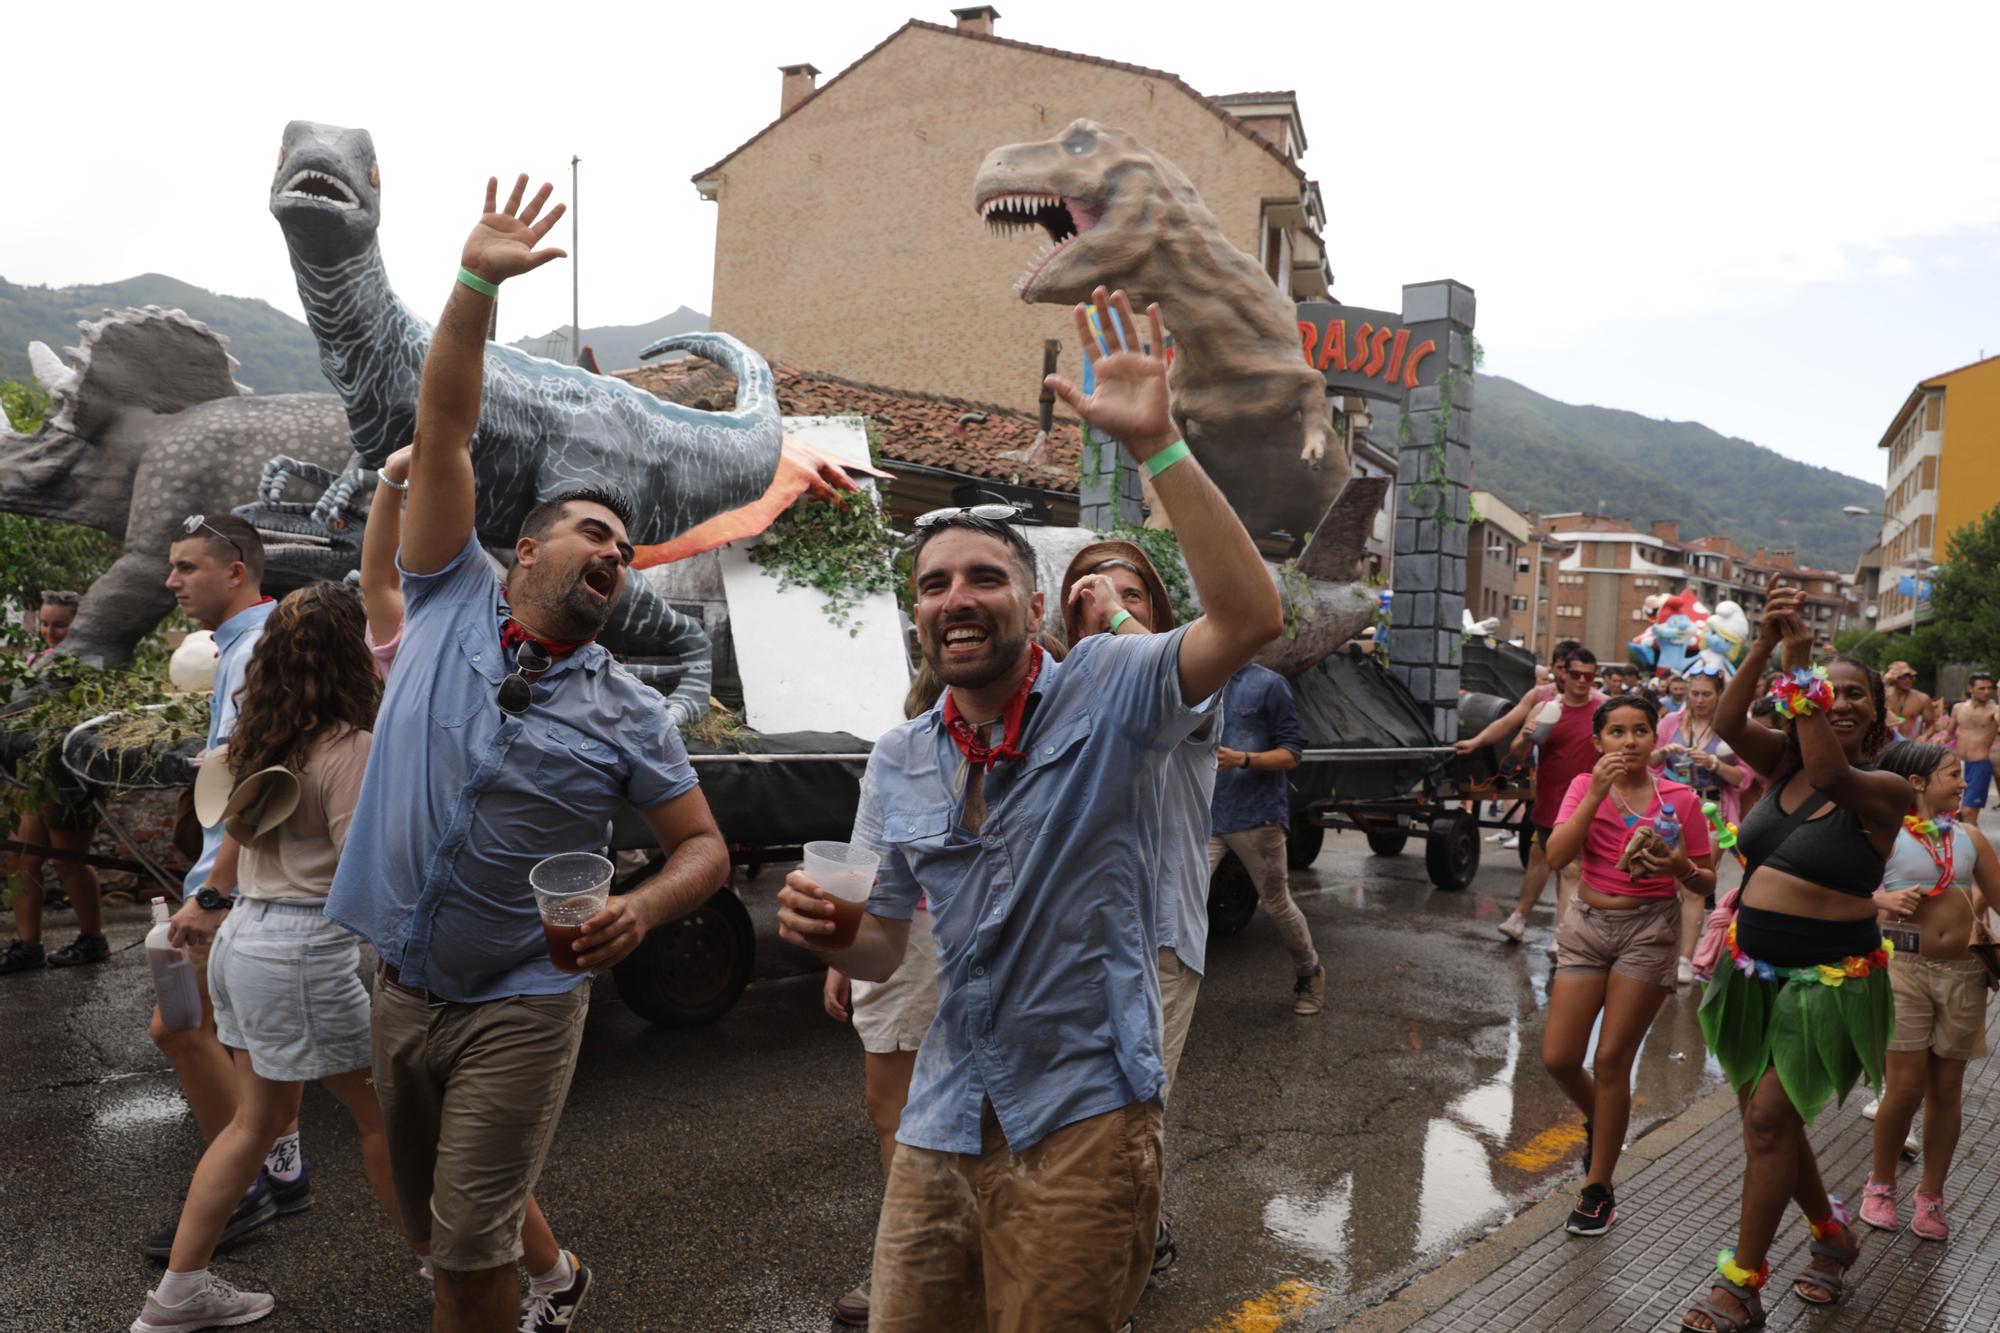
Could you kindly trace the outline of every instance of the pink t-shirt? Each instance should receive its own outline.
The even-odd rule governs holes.
[[[401,630],[386,644],[377,644],[374,640],[371,630],[364,628],[364,642],[377,665],[379,675],[385,680],[400,648]]]
[[[1580,859],[1581,879],[1586,886],[1603,894],[1641,898],[1666,898],[1677,892],[1674,879],[1665,875],[1635,881],[1617,868],[1636,821],[1630,826],[1616,800],[1607,795],[1590,821]],[[1658,815],[1662,800],[1667,803],[1680,823],[1684,845],[1690,858],[1698,860],[1713,850],[1710,829],[1694,792],[1686,786],[1663,778],[1657,781],[1658,797],[1640,816],[1649,820]],[[1555,824],[1564,825],[1584,800],[1592,783],[1590,772],[1577,775],[1568,787]]]

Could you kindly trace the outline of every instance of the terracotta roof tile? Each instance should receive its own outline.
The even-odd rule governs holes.
[[[1181,90],[1241,135],[1256,144],[1300,180],[1305,180],[1305,171],[1282,151],[1216,100],[1203,95],[1175,74],[1153,68],[918,20],[910,19],[828,82],[816,88],[766,126],[716,162],[692,175],[696,182],[710,176],[765,135],[866,63],[869,59],[911,29],[922,29],[976,42],[989,42],[1134,74],[1164,82]]]
[[[865,415],[875,425],[877,454],[884,467],[898,462],[1074,494],[1080,443],[1076,423],[1058,418],[1040,461],[1030,462],[1001,455],[1031,448],[1039,431],[1036,417],[993,404],[866,384],[836,376],[773,365],[773,374],[782,413],[789,416]],[[692,356],[616,372],[617,377],[670,401],[707,410],[725,410],[735,404],[735,378],[715,364]]]

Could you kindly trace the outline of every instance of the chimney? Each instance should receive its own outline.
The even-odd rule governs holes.
[[[952,9],[958,31],[978,35],[993,36],[994,21],[1001,15],[992,5],[982,5],[973,7]]]
[[[1653,536],[1667,543],[1677,545],[1680,540],[1678,522],[1674,520],[1654,520],[1651,525],[1651,532]]]
[[[809,62],[779,67],[782,76],[780,117],[787,114],[815,91],[817,75],[821,72]]]

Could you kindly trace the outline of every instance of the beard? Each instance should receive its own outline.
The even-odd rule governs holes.
[[[939,622],[922,644],[925,659],[945,685],[976,690],[998,681],[1017,667],[1028,648],[1028,630],[1025,623],[1006,625],[983,615],[972,615]],[[949,631],[970,626],[985,630],[987,635],[981,652],[954,656],[945,652],[945,636]]]
[[[516,607],[542,633],[556,639],[572,641],[595,639],[624,593],[621,585],[616,584],[616,568],[592,561],[568,570],[557,570],[542,561],[513,581],[512,591]],[[609,598],[600,597],[586,581],[586,576],[601,568],[611,568],[616,592]]]

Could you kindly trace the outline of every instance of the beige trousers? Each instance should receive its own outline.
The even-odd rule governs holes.
[[[1248,830],[1211,836],[1207,849],[1211,876],[1227,852],[1234,852],[1253,878],[1261,903],[1279,929],[1299,974],[1310,973],[1320,964],[1306,920],[1289,893],[1285,827],[1274,823]]]

